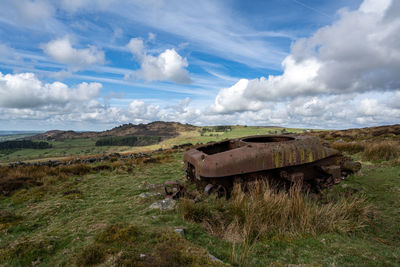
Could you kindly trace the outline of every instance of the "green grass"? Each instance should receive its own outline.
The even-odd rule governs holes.
[[[11,266],[29,265],[33,262],[39,262],[43,266],[48,266],[93,263],[97,261],[125,264],[140,261],[139,254],[153,255],[149,264],[156,262],[164,257],[161,252],[165,248],[171,248],[175,259],[184,263],[204,262],[205,250],[227,263],[238,264],[238,259],[245,248],[217,238],[207,232],[200,223],[184,220],[178,210],[160,212],[147,208],[155,201],[163,197],[156,196],[143,199],[139,197],[140,193],[149,191],[145,185],[162,183],[167,180],[182,180],[184,175],[182,160],[183,152],[172,153],[160,163],[137,164],[133,171],[129,171],[121,165],[112,171],[102,171],[95,173],[57,177],[43,177],[43,186],[24,189],[16,192],[10,197],[0,197],[0,210],[4,212],[5,218],[0,231],[0,265],[4,263]],[[400,263],[400,166],[380,165],[368,165],[362,171],[362,175],[352,176],[331,190],[326,192],[326,198],[330,199],[340,193],[352,192],[353,188],[358,190],[357,194],[364,196],[376,210],[375,217],[367,227],[351,233],[331,233],[271,239],[267,238],[258,240],[250,249],[246,262],[247,266],[302,264],[349,266],[359,265],[368,266],[394,266]],[[179,247],[171,247],[175,236],[169,234],[175,228],[185,228],[185,239],[178,239]],[[183,252],[188,251],[204,251],[192,258]],[[63,193],[74,189],[77,193],[65,195]],[[149,190],[162,192],[162,188]]]
[[[360,175],[351,176],[337,186],[325,192],[323,197],[328,201],[344,194],[353,194],[365,198],[374,210],[374,217],[364,228],[348,233],[320,233],[309,235],[263,237],[247,247],[242,244],[234,244],[209,233],[199,219],[185,220],[179,210],[165,211],[150,210],[149,205],[163,197],[140,198],[138,194],[149,191],[162,193],[162,187],[153,185],[161,184],[167,180],[184,180],[184,172],[182,159],[184,151],[170,154],[159,154],[160,163],[136,163],[133,169],[122,162],[104,162],[110,169],[78,175],[69,174],[41,176],[42,185],[21,189],[9,197],[0,196],[0,266],[25,266],[38,263],[42,266],[64,266],[97,264],[129,266],[129,265],[156,266],[169,260],[186,265],[207,265],[207,251],[225,262],[233,265],[260,266],[297,264],[351,266],[400,266],[400,161],[384,162],[363,162],[363,168]],[[199,131],[182,133],[179,137],[165,140],[159,144],[145,147],[94,147],[96,139],[76,139],[59,142],[52,142],[53,148],[42,150],[20,150],[8,155],[0,155],[0,161],[29,160],[119,152],[148,151],[185,143],[201,143],[250,135],[279,133],[283,128],[271,128],[234,126],[231,132],[208,132],[202,137]],[[184,239],[172,233],[174,228],[183,228],[185,232]],[[196,216],[203,217],[209,215],[207,205]],[[302,132],[298,129],[285,129],[289,132]],[[363,160],[360,152],[352,156]],[[146,258],[140,258],[140,254],[145,254]],[[168,256],[162,253],[167,250]]]

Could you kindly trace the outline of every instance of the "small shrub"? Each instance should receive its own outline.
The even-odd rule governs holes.
[[[151,246],[151,251],[147,253],[140,249],[137,249],[138,246],[131,247],[127,247],[119,253],[115,263],[116,266],[139,266],[148,267],[157,266],[161,267],[186,266],[227,266],[222,263],[211,261],[207,251],[204,249],[193,244],[174,232],[167,231],[162,231],[160,232],[154,233],[156,239],[151,241],[156,243],[147,244],[147,246]],[[145,257],[139,255],[145,252]]]
[[[105,248],[99,245],[95,244],[93,244],[81,250],[78,254],[76,258],[76,264],[79,266],[88,266],[102,263],[105,260],[106,254]]]
[[[196,246],[191,243],[177,234],[173,232],[166,232],[160,236],[154,252],[152,256],[152,266],[219,266],[223,266],[223,264],[216,262],[211,261],[206,250],[202,248]]]
[[[202,203],[195,203],[194,201],[187,199],[183,199],[181,202],[179,207],[183,216],[184,219],[191,221],[197,222],[197,223],[205,221],[207,218],[211,218],[213,217],[211,211],[211,206],[204,202]]]
[[[172,161],[172,158],[170,154],[168,153],[163,153],[159,155],[158,154],[155,158],[154,156],[155,162],[156,163],[168,163]]]
[[[91,172],[92,168],[89,165],[85,164],[73,164],[75,165],[64,166],[60,167],[60,172],[67,174],[78,175],[83,175],[88,173]]]
[[[0,231],[9,227],[17,223],[22,220],[22,216],[18,216],[11,212],[5,211],[0,211]]]
[[[16,216],[14,213],[5,211],[0,211],[0,224],[3,223],[9,223],[13,222],[18,221],[22,218],[20,216]]]
[[[44,177],[48,176],[49,168],[44,166],[20,166],[18,167],[12,168],[4,167],[0,176],[4,177],[12,178],[25,177],[29,177],[33,179],[34,180],[39,181],[43,179],[43,177]]]
[[[114,170],[123,169],[125,165],[124,162],[120,161],[115,161],[111,163],[111,168]]]
[[[109,165],[105,164],[102,164],[92,167],[92,170],[96,172],[107,170],[111,170],[111,167]]]
[[[136,226],[130,225],[114,224],[116,225],[110,225],[102,232],[96,236],[96,242],[105,243],[124,242],[131,241],[135,241],[140,233],[139,228]]]
[[[366,148],[362,155],[362,158],[366,160],[373,161],[386,161],[398,158],[400,155],[400,146],[398,142],[387,141],[383,141],[381,142],[372,144],[367,147]]]
[[[146,255],[146,257],[140,257],[140,253],[136,251],[122,251],[119,257],[116,258],[115,265],[113,266],[122,266],[126,267],[131,266],[150,267],[154,266],[152,263],[152,259],[150,258]]]
[[[31,266],[32,262],[44,257],[53,253],[55,249],[55,244],[50,241],[38,241],[22,240],[14,246],[6,248],[4,251],[0,250],[0,262],[11,261],[13,262],[15,266]]]
[[[0,195],[8,196],[12,194],[13,192],[23,188],[27,188],[35,186],[39,186],[43,184],[39,182],[37,182],[33,179],[28,177],[16,177],[18,178],[0,179]]]
[[[16,192],[11,196],[14,202],[17,203],[22,203],[27,201],[32,202],[36,202],[40,201],[45,197],[49,190],[48,191],[49,188],[45,186],[40,186],[42,187],[36,187],[28,189],[22,189]]]

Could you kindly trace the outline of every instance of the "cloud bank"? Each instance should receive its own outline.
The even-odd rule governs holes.
[[[400,18],[394,15],[400,12],[398,1],[385,0],[381,1],[365,0],[357,11],[349,11],[345,9],[339,11],[339,19],[331,25],[322,28],[315,32],[311,37],[298,40],[291,46],[291,53],[282,61],[283,75],[263,77],[251,80],[243,79],[231,87],[222,89],[217,96],[212,107],[213,111],[220,114],[232,112],[238,112],[260,110],[267,106],[269,102],[293,100],[299,97],[341,95],[379,91],[395,91],[400,89],[400,35]]]
[[[68,126],[72,123],[80,123],[84,122],[116,126],[114,125],[131,122],[138,123],[147,123],[155,120],[176,121],[184,122],[197,117],[201,114],[200,110],[188,107],[190,99],[188,98],[172,106],[162,107],[139,100],[132,100],[127,107],[111,107],[108,103],[111,97],[121,98],[110,93],[103,105],[99,98],[101,90],[103,86],[99,83],[88,83],[84,82],[71,87],[61,82],[47,83],[42,82],[34,73],[5,74],[0,73],[0,120],[9,120],[42,121],[46,120],[46,124],[49,125],[68,122]]]
[[[100,83],[88,83],[84,82],[79,84],[75,87],[71,88],[65,84],[60,82],[48,83],[44,83],[37,78],[35,74],[31,73],[9,74],[3,75],[0,71],[0,107],[21,109],[26,108],[35,108],[53,106],[65,106],[70,103],[81,103],[93,99],[98,96],[102,86]]]

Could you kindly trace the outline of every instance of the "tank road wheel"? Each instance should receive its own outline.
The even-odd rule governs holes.
[[[224,187],[226,186],[221,185],[217,185],[216,192],[218,196],[218,197],[223,198],[227,198],[228,196],[228,192],[226,188]]]
[[[227,198],[228,196],[228,191],[225,186],[224,186],[220,184],[209,184],[205,187],[204,191],[206,195],[216,194],[219,198]]]

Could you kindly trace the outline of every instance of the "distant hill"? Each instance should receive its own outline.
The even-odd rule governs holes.
[[[361,128],[350,129],[344,130],[338,130],[322,131],[306,133],[310,135],[315,135],[327,140],[335,140],[342,139],[346,141],[349,141],[361,139],[365,140],[372,139],[380,139],[391,138],[395,136],[400,138],[400,124],[393,125],[389,125],[373,127]]]
[[[180,132],[196,130],[198,127],[188,124],[183,124],[176,122],[167,122],[158,121],[145,124],[141,124],[135,125],[130,123],[119,126],[109,130],[98,132],[89,131],[87,132],[63,131],[59,130],[53,130],[49,131],[26,138],[28,140],[61,140],[77,138],[90,138],[112,136],[126,136],[130,135],[141,136],[152,136],[171,137],[178,136]]]

